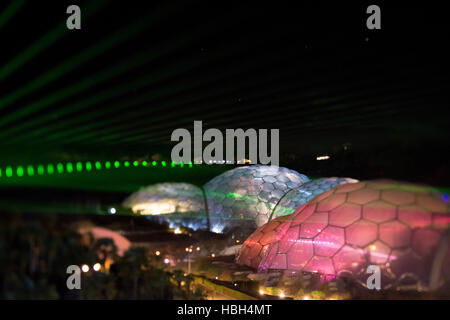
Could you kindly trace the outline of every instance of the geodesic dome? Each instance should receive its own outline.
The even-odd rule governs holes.
[[[291,189],[309,181],[309,178],[295,171],[283,167],[260,165],[250,165],[236,168],[228,171],[214,178],[204,185],[212,231],[219,232],[237,227],[242,228],[254,229],[268,221],[275,206],[284,194]]]
[[[348,178],[340,178],[332,177],[330,178],[322,178],[306,182],[298,187],[292,189],[287,192],[281,199],[275,208],[272,215],[272,219],[292,213],[296,209],[302,205],[306,203],[315,197],[342,184],[351,183],[357,183],[359,180]]]
[[[159,183],[143,188],[129,196],[123,203],[124,207],[131,208],[133,212],[143,215],[156,216],[161,218],[157,220],[167,221],[173,227],[183,225],[194,229],[203,228],[207,228],[207,219],[204,196],[201,188],[191,184],[185,183]]]
[[[316,197],[296,210],[292,215],[276,219],[258,229],[245,241],[237,259],[238,263],[256,268],[260,271],[274,269],[300,270],[334,276],[347,275],[360,280],[363,285],[367,279],[366,269],[370,265],[377,265],[381,271],[381,284],[383,288],[398,287],[412,283],[417,286],[428,288],[435,288],[446,281],[450,281],[449,265],[450,257],[450,249],[448,231],[450,219],[450,207],[441,194],[429,188],[392,182],[368,181],[341,185]],[[267,239],[273,239],[272,243],[267,243]]]
[[[279,241],[284,234],[287,228],[289,228],[289,224],[284,222],[289,221],[288,216],[281,216],[268,222],[260,227],[246,239],[238,253],[236,260],[238,264],[250,266],[255,269],[258,269],[262,258],[264,257],[270,244],[274,242]]]

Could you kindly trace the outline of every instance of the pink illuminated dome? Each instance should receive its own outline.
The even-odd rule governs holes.
[[[262,258],[267,252],[269,245],[274,242],[279,240],[284,234],[287,228],[289,228],[289,223],[284,223],[289,220],[288,216],[281,216],[263,225],[247,238],[240,250],[237,260],[238,264],[246,265],[256,269],[258,269]]]
[[[421,287],[436,288],[446,281],[450,281],[449,263],[450,253],[448,230],[450,219],[449,205],[440,193],[431,188],[389,181],[369,181],[341,185],[318,196],[300,207],[291,215],[276,219],[257,229],[244,243],[237,257],[237,262],[254,268],[259,271],[270,270],[299,270],[331,276],[347,275],[360,280],[367,279],[366,269],[370,265],[378,265],[382,272],[382,286],[386,288],[391,287],[400,287],[409,282]]]

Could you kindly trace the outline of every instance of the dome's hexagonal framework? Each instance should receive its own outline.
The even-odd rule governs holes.
[[[238,263],[256,268],[260,271],[271,269],[299,270],[333,276],[350,275],[359,280],[364,285],[367,278],[366,270],[369,265],[378,265],[382,273],[382,287],[387,288],[393,286],[400,287],[404,284],[412,281],[423,287],[435,287],[445,279],[450,282],[448,264],[450,252],[448,233],[450,217],[450,207],[441,194],[425,187],[382,181],[369,181],[342,185],[324,193],[298,208],[292,215],[276,219],[258,229],[245,242],[237,258]],[[273,229],[269,224],[276,221],[277,234],[268,236]],[[272,237],[272,241],[268,241],[268,237]]]
[[[240,264],[249,266],[258,270],[262,257],[264,257],[270,244],[281,239],[279,238],[284,235],[285,229],[289,227],[289,224],[283,223],[289,220],[287,216],[282,216],[270,221],[259,228],[247,238],[240,249],[236,260]]]
[[[183,183],[159,183],[143,188],[129,196],[123,203],[124,207],[131,208],[133,212],[139,214],[160,217],[160,220],[169,222],[172,228],[181,225],[194,229],[207,228],[207,217],[205,203],[205,198],[201,188],[191,184]]]
[[[281,222],[289,220],[286,217],[299,207],[312,199],[316,196],[321,194],[339,185],[347,183],[356,183],[360,181],[349,178],[339,178],[333,177],[331,178],[321,178],[307,182],[296,188],[289,190],[281,199],[275,208],[271,217],[271,221],[276,221],[279,225],[268,223],[262,226],[245,241],[239,255],[238,259],[239,263],[247,265],[254,268],[258,268],[265,250],[268,248],[269,244],[277,240],[278,235],[283,232],[283,228],[289,226],[285,223],[281,229]],[[262,254],[257,254],[261,251]]]
[[[273,211],[271,219],[290,214],[297,208],[311,200],[317,196],[342,184],[351,183],[357,183],[359,180],[348,178],[340,178],[333,177],[329,178],[321,178],[314,180],[306,182],[300,186],[292,189],[287,192],[281,199]]]
[[[276,166],[256,165],[240,167],[230,170],[214,178],[204,185],[207,201],[208,210],[211,223],[212,230],[218,232],[235,228],[248,228],[250,230],[262,225],[268,221],[274,208],[278,202],[289,190],[309,181],[309,178],[293,170]]]

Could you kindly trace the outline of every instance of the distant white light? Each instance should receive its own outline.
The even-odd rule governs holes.
[[[136,203],[132,205],[132,210],[133,212],[138,213],[142,215],[157,215],[175,213],[176,211],[176,207],[175,200],[172,199],[168,199],[170,200],[166,200],[157,202],[142,202]]]
[[[99,271],[101,268],[101,264],[99,263],[95,263],[93,267],[94,271]]]
[[[317,155],[316,160],[320,160],[318,161],[322,160],[326,160],[330,159],[330,156],[326,155],[322,156],[318,156]]]
[[[182,232],[180,228],[176,228],[174,231],[175,234],[181,234]]]
[[[165,264],[169,264],[169,262],[170,262],[168,258],[165,258],[164,261]]]
[[[285,296],[284,292],[280,292],[279,296],[281,299],[285,298]]]
[[[225,228],[225,225],[219,224],[215,224],[212,228],[212,232],[217,233],[222,233]]]
[[[112,209],[111,207],[109,211],[110,213],[111,214],[115,214],[116,212],[116,210],[113,206]]]
[[[85,273],[89,271],[89,266],[87,264],[83,264],[81,268],[84,273],[85,271]]]

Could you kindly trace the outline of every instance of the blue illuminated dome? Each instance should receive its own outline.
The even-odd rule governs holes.
[[[308,202],[317,196],[342,184],[351,183],[355,183],[359,181],[354,179],[348,178],[339,178],[333,177],[331,178],[322,178],[306,182],[298,187],[292,189],[288,191],[275,208],[272,215],[271,219],[290,214],[299,207],[304,204]]]
[[[295,171],[283,167],[262,165],[250,165],[236,168],[228,171],[214,178],[204,185],[207,200],[207,204],[211,225],[211,230],[215,232],[222,232],[236,228],[244,228],[253,229],[266,223],[269,219],[273,210],[279,201],[289,190],[297,187],[306,182],[310,181],[308,177]]]

